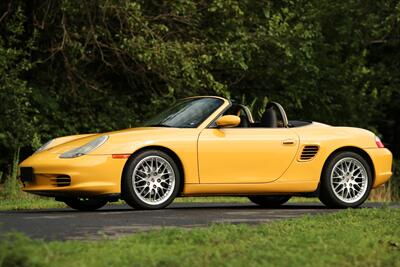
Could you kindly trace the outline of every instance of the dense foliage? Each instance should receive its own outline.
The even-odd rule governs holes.
[[[227,96],[260,108],[266,97],[282,103],[291,118],[305,118],[340,125],[352,125],[368,128],[382,135],[398,158],[400,149],[400,5],[398,0],[362,0],[339,1],[317,0],[306,1],[204,0],[157,1],[101,0],[95,1],[3,0],[0,5],[0,170],[6,173],[13,173],[13,160],[17,159],[22,148],[22,156],[52,137],[78,133],[105,131],[134,126],[177,98],[206,94]]]

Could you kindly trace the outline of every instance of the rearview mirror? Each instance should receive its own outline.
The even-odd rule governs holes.
[[[221,117],[216,121],[217,126],[220,127],[235,127],[239,125],[240,123],[240,117],[232,115],[225,115]]]

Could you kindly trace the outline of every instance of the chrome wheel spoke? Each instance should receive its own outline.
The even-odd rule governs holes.
[[[146,178],[139,175],[136,175],[135,179],[136,178],[135,184],[136,183],[146,181]]]
[[[141,195],[147,188],[148,187],[144,187],[140,192]]]
[[[336,191],[341,185],[343,188],[343,185],[344,184],[341,183],[337,184],[334,188]]]
[[[349,188],[350,195],[348,195],[352,198],[355,197],[355,193],[352,187]]]
[[[143,180],[147,178],[147,174],[140,174],[138,171],[136,174],[136,177],[142,179]]]
[[[165,165],[161,165],[156,169],[158,173],[163,173],[165,171],[166,167]]]
[[[163,181],[163,180],[159,183],[159,187],[162,188],[166,189],[171,185],[168,183]]]

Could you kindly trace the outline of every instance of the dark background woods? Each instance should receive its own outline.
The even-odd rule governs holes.
[[[286,108],[289,118],[310,119],[338,125],[349,125],[367,128],[381,135],[396,157],[400,158],[400,6],[399,1],[376,0],[342,1],[315,0],[307,1],[273,1],[239,0],[195,1],[191,0],[167,1],[90,0],[86,1],[43,1],[1,0],[0,8],[0,177],[13,172],[13,162],[25,155],[53,137],[71,134],[106,131],[134,126],[178,98],[196,95],[219,95],[233,98],[252,106],[255,113],[262,107],[265,98],[279,102]]]

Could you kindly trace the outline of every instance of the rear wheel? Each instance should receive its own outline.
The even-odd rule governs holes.
[[[128,164],[127,169],[124,175],[122,183],[123,198],[131,207],[138,209],[159,209],[168,206],[174,199],[178,193],[181,177],[178,167],[174,160],[167,154],[158,150],[148,150],[141,153],[127,163]]]
[[[340,152],[330,158],[324,169],[321,179],[320,188],[320,199],[326,206],[334,208],[353,208],[359,206],[368,198],[372,185],[372,174],[370,166],[362,156],[353,152]]]
[[[70,199],[63,200],[63,201],[66,205],[74,209],[81,211],[91,211],[96,210],[104,206],[108,203],[108,200],[102,199],[79,198],[72,198]]]
[[[249,199],[251,201],[254,203],[263,207],[272,208],[278,207],[283,204],[287,202],[291,197],[292,196],[250,196]]]

